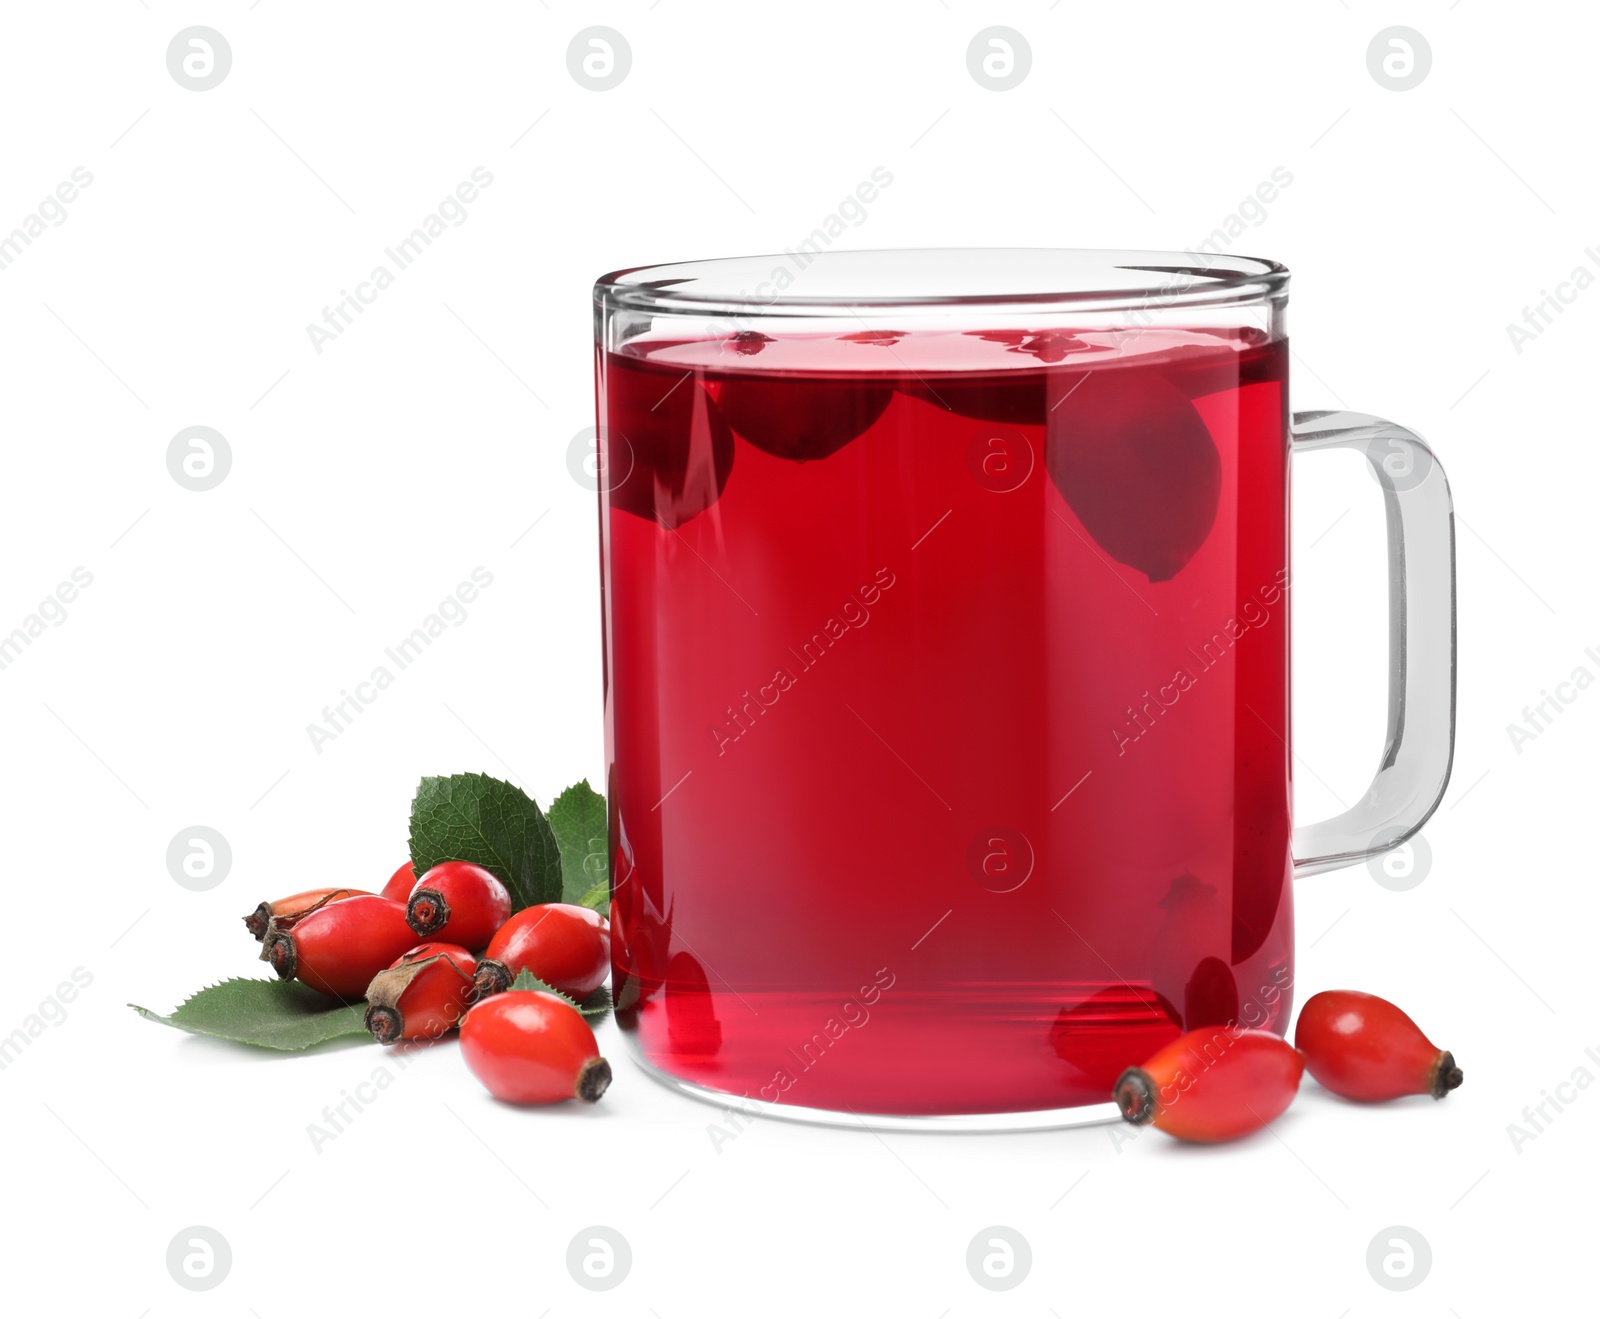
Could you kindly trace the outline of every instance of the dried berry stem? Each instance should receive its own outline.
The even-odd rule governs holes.
[[[1452,1053],[1447,1050],[1440,1053],[1431,1070],[1430,1081],[1430,1092],[1435,1099],[1441,1099],[1448,1093],[1461,1085],[1464,1078],[1462,1069],[1456,1065]]]
[[[485,959],[478,962],[475,977],[475,999],[479,1000],[508,990],[513,980],[510,970],[504,963],[493,959]]]
[[[612,1073],[609,1063],[602,1057],[595,1057],[587,1060],[582,1066],[578,1075],[575,1088],[576,1096],[586,1102],[592,1103],[598,1100],[605,1092],[612,1080]]]
[[[294,978],[297,972],[298,956],[294,937],[290,932],[274,930],[264,945],[262,955],[269,963],[280,978],[286,980]]]
[[[391,1007],[374,1004],[368,1007],[364,1017],[364,1025],[379,1044],[388,1044],[399,1038],[403,1031],[403,1020],[399,1012]]]
[[[433,934],[445,926],[450,917],[450,907],[439,890],[433,889],[419,889],[410,896],[408,907],[408,920],[412,929],[422,936]]]
[[[1114,1089],[1113,1097],[1124,1119],[1133,1125],[1140,1126],[1146,1125],[1153,1121],[1157,1111],[1156,1088],[1151,1078],[1143,1069],[1135,1067],[1126,1070],[1119,1078]]]

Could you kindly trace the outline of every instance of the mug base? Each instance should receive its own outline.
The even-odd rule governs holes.
[[[810,1107],[759,1100],[688,1081],[663,1070],[646,1061],[630,1038],[626,1052],[636,1067],[661,1086],[725,1110],[732,1109],[751,1116],[814,1125],[885,1131],[964,1134],[981,1133],[999,1134],[1054,1130],[1103,1124],[1121,1120],[1119,1109],[1113,1101],[1053,1109],[971,1114],[881,1114]]]

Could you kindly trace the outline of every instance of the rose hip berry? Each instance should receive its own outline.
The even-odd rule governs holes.
[[[389,899],[405,903],[416,886],[416,878],[412,863],[408,860],[394,872],[381,891],[381,895]]]
[[[248,931],[258,942],[263,941],[274,919],[280,928],[288,928],[297,920],[326,903],[366,894],[364,890],[325,887],[304,891],[276,901],[259,903],[255,910],[243,918]]]
[[[550,903],[528,907],[512,916],[495,934],[477,968],[477,988],[483,998],[506,991],[520,972],[526,970],[551,986],[580,1001],[592,994],[604,981],[610,965],[609,924],[598,912],[576,904]]]
[[[477,963],[469,951],[454,944],[428,943],[414,947],[373,978],[365,993],[369,1004],[363,1022],[378,1043],[389,1044],[402,1039],[436,1039],[456,1028],[475,997],[473,978]]]
[[[282,979],[297,978],[317,991],[349,1000],[361,998],[374,976],[417,942],[407,921],[405,906],[377,895],[366,894],[321,906],[287,929],[273,929],[265,943],[264,956]]]
[[[751,383],[734,372],[722,384],[717,407],[734,432],[759,449],[777,457],[802,462],[827,457],[870,428],[887,409],[895,394],[890,384],[872,384],[850,379],[835,381],[820,376],[786,380],[766,375]]]
[[[1210,1027],[1188,1032],[1165,1046],[1141,1067],[1128,1068],[1117,1081],[1112,1095],[1126,1121],[1136,1125],[1150,1124],[1180,1139],[1207,1144],[1238,1138],[1267,1125],[1286,1109],[1297,1091],[1305,1061],[1297,1050],[1272,1032]]]
[[[536,991],[507,991],[470,1008],[461,1026],[461,1050],[468,1067],[495,1097],[509,1103],[532,1104],[559,1102],[576,1097],[590,1103],[599,1099],[611,1081],[611,1066],[600,1056],[592,1030],[579,1012],[559,997]]]
[[[1379,997],[1356,991],[1325,991],[1310,998],[1301,1010],[1296,1030],[1295,1044],[1305,1056],[1307,1069],[1323,1087],[1348,1099],[1372,1102],[1421,1093],[1441,1098],[1462,1083],[1463,1075],[1450,1052],[1436,1048],[1402,1009]]]
[[[1196,407],[1170,382],[1142,371],[1100,372],[1083,377],[1051,404],[1045,459],[1052,481],[1095,542],[1114,559],[1144,573],[1154,583],[1169,581],[1183,568],[1205,542],[1216,519],[1223,482],[1223,467],[1218,447]]]
[[[422,876],[408,899],[406,918],[417,935],[427,938],[441,938],[473,950],[482,949],[511,915],[512,899],[504,884],[490,872],[470,863],[451,861],[436,865]]]

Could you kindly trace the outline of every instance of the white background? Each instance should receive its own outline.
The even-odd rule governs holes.
[[[1595,16],[1577,5],[1029,3],[345,5],[116,3],[7,5],[0,63],[2,233],[83,165],[94,180],[0,276],[5,426],[0,633],[18,625],[78,565],[94,582],[0,677],[6,858],[0,1034],[23,1028],[77,967],[93,981],[0,1072],[6,1150],[8,1278],[31,1283],[33,1309],[120,1315],[322,1316],[387,1303],[391,1313],[1069,1315],[1134,1307],[1141,1313],[1488,1316],[1534,1308],[1534,1294],[1592,1307],[1592,1201],[1600,1088],[1588,1088],[1519,1146],[1507,1127],[1579,1068],[1600,1077],[1593,977],[1593,688],[1518,752],[1506,727],[1580,665],[1596,674],[1593,378],[1600,291],[1587,290],[1519,353],[1505,328],[1578,266],[1600,269],[1592,149]],[[590,282],[603,271],[646,262],[778,250],[797,243],[880,164],[894,180],[841,245],[1192,246],[1283,165],[1294,181],[1231,248],[1291,267],[1295,407],[1373,410],[1419,429],[1448,466],[1458,509],[1461,670],[1455,777],[1427,833],[1433,869],[1417,888],[1391,893],[1360,867],[1298,885],[1298,996],[1345,985],[1393,997],[1464,1064],[1467,1084],[1448,1099],[1356,1108],[1308,1084],[1271,1132],[1223,1149],[1182,1149],[1155,1132],[1119,1145],[1106,1130],[947,1139],[758,1123],[718,1149],[707,1134],[716,1112],[667,1093],[630,1068],[608,1023],[618,1081],[593,1111],[520,1112],[493,1105],[447,1044],[399,1061],[361,1044],[287,1058],[197,1039],[137,1019],[129,1000],[164,1011],[207,982],[260,970],[237,918],[260,899],[325,881],[377,886],[404,854],[407,804],[418,775],[476,769],[519,779],[540,800],[602,768],[595,502],[567,473],[567,443],[592,417]],[[1311,821],[1361,793],[1378,757],[1384,684],[1381,500],[1356,456],[1300,459],[1295,482],[1297,813]],[[479,564],[495,581],[453,630],[318,755],[305,729]],[[494,183],[346,332],[318,354],[305,329],[481,164]],[[592,1295],[566,1273],[567,1242],[590,1223],[625,1234],[634,1264],[618,1290]],[[1032,1273],[1010,1293],[980,1290],[964,1265],[973,1234],[999,1223],[1032,1243]],[[195,823],[222,831],[234,860],[220,888],[190,893],[167,874],[167,842]],[[232,1272],[214,1292],[182,1291],[165,1268],[168,1241],[196,1223],[228,1239]],[[970,38],[996,22],[1025,34],[1034,64],[1015,91],[980,88],[965,66]],[[1434,1259],[1422,1286],[1393,1294],[1367,1273],[1367,1243],[1395,1223],[1423,1233]],[[233,453],[227,480],[198,494],[168,476],[167,443],[192,424],[222,431]],[[168,75],[167,43],[191,23],[223,32],[234,62],[218,87],[195,93]],[[624,33],[634,62],[614,91],[582,88],[565,66],[570,38],[593,23]],[[1391,23],[1422,31],[1434,61],[1419,87],[1396,93],[1368,74],[1367,44]],[[395,1083],[319,1152],[306,1127],[382,1064]]]

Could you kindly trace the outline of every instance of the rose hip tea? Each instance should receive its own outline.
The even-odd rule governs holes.
[[[614,974],[619,1019],[646,1068],[684,1088],[807,1113],[898,1117],[1033,1114],[1106,1103],[1117,1076],[1187,1029],[1232,1023],[1282,1032],[1291,1002],[1287,345],[1278,316],[1197,310],[1145,316],[969,300],[947,317],[914,300],[856,315],[708,310],[675,290],[671,272],[705,265],[610,277],[600,289],[612,322],[598,349],[598,424]],[[619,288],[653,304],[635,315]]]

